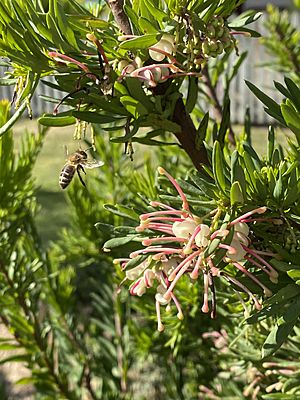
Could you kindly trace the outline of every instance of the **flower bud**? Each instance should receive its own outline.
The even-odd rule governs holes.
[[[161,71],[161,77],[159,81],[159,83],[161,83],[165,82],[168,78],[168,77],[170,74],[170,70],[166,67],[159,67]]]
[[[136,68],[141,68],[143,64],[142,59],[138,56],[137,55],[134,59],[134,63],[136,64]]]
[[[167,42],[171,43],[171,44],[174,48],[175,42],[175,37],[173,35],[167,34],[163,34],[161,39],[164,40],[169,41]]]
[[[169,276],[175,269],[179,263],[180,262],[178,258],[176,257],[174,257],[167,260],[168,261],[163,261],[161,264],[163,270],[166,275]]]
[[[224,32],[224,28],[223,27],[219,27],[216,33],[216,36],[219,38],[223,37]]]
[[[200,232],[196,235],[195,240],[196,245],[199,247],[205,247],[208,245],[210,234],[210,229],[208,225],[202,224],[201,223],[201,228]]]
[[[242,246],[240,242],[234,238],[231,243],[230,245],[235,251],[236,252],[227,251],[226,255],[229,260],[234,262],[241,261],[243,260],[247,252]]]
[[[203,54],[208,55],[209,55],[210,51],[209,44],[208,40],[205,40],[202,44],[202,50]]]
[[[145,285],[147,288],[152,287],[154,279],[155,279],[155,273],[150,269],[146,269],[144,273],[144,279]]]
[[[146,287],[144,281],[145,280],[141,280],[141,281],[137,287],[136,290],[136,295],[140,297],[146,292]]]
[[[158,293],[156,293],[155,296],[156,301],[157,301],[162,305],[167,305],[170,301],[171,300],[166,300],[163,296],[162,294]]]
[[[218,46],[216,51],[219,55],[220,54],[223,52],[224,48],[222,43],[219,39],[217,42],[217,46]]]
[[[209,51],[212,52],[216,52],[218,48],[218,44],[216,40],[210,40],[209,43]]]
[[[230,37],[230,31],[228,27],[226,26],[223,27],[224,32],[223,33],[223,37],[224,39],[228,37]]]
[[[129,64],[126,66],[125,67],[122,71],[122,73],[121,71],[122,75],[129,74],[131,74],[134,70],[135,72],[136,66],[132,63],[130,64]]]
[[[122,72],[124,68],[128,66],[129,64],[130,63],[126,60],[123,60],[119,61],[117,68],[119,72]]]
[[[247,224],[246,223],[238,222],[234,224],[234,231],[243,233],[246,236],[250,235],[249,234],[250,229],[249,228]]]
[[[225,49],[231,46],[232,42],[230,37],[226,37],[225,39],[222,39],[223,47]]]
[[[134,280],[138,278],[143,272],[147,267],[147,263],[143,262],[142,263],[135,267],[131,269],[126,271],[126,278],[130,280]]]
[[[162,61],[166,56],[166,55],[170,54],[171,55],[174,49],[174,44],[168,39],[169,40],[165,39],[162,38],[159,42],[152,46],[150,50],[149,48],[149,54],[152,59],[158,62]],[[160,51],[155,51],[155,49],[162,50],[165,54],[158,52]]]
[[[207,27],[206,33],[207,37],[212,38],[214,38],[216,33],[215,27],[211,24],[208,24]]]
[[[188,218],[183,221],[178,221],[174,222],[172,229],[175,236],[178,237],[184,238],[188,238],[192,235],[194,231],[197,226],[196,222],[192,219],[190,218]]]

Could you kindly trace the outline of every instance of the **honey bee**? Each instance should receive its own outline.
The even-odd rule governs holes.
[[[84,168],[90,169],[99,167],[105,164],[101,161],[93,160],[89,162],[87,152],[80,149],[79,148],[76,152],[70,155],[60,174],[59,180],[59,184],[62,189],[65,189],[69,185],[73,178],[75,172],[77,172],[79,179],[83,186],[86,186],[84,181],[81,176],[80,172],[86,173]]]

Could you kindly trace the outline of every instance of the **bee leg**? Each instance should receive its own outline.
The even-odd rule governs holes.
[[[77,173],[80,181],[85,188],[86,186],[86,185],[80,174],[80,171],[84,172],[86,174],[85,170],[84,169],[81,165],[78,165],[76,171],[77,169]]]

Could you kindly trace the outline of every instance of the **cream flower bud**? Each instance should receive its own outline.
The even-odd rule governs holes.
[[[155,296],[156,301],[157,301],[162,305],[167,305],[170,301],[171,300],[166,300],[161,293],[156,293]]]
[[[134,280],[138,278],[143,272],[147,267],[147,263],[145,261],[137,266],[131,269],[126,271],[126,278],[130,280]]]
[[[229,261],[235,261],[233,262],[241,261],[243,260],[247,252],[242,246],[239,240],[233,239],[230,245],[231,247],[235,249],[235,251],[234,253],[229,250],[226,254],[227,258],[231,260]]]
[[[144,281],[147,288],[152,287],[154,279],[155,279],[155,273],[150,269],[146,269],[144,273]]]
[[[234,230],[238,232],[240,232],[246,236],[250,235],[249,234],[249,230],[250,230],[247,224],[242,222],[238,222],[234,224]]]
[[[210,233],[210,229],[208,225],[204,224],[200,224],[201,228],[200,232],[196,235],[195,240],[195,242],[198,247],[205,247],[208,245]]]
[[[156,85],[156,80],[155,82],[153,74],[151,70],[143,70],[139,75],[139,79],[148,87],[155,87]]]
[[[149,50],[149,54],[152,59],[158,62],[162,61],[166,56],[166,55],[161,53],[157,51],[154,49],[158,49],[163,51],[168,54],[172,54],[172,53],[174,49],[174,42],[171,35],[163,35],[159,42],[158,42],[154,45],[150,47],[153,47]]]
[[[122,73],[122,75],[129,74],[131,74],[134,70],[135,72],[136,67],[135,64],[131,63],[132,64],[129,64],[123,68]]]
[[[197,226],[196,222],[192,219],[191,218],[187,218],[183,221],[178,221],[174,222],[172,229],[175,236],[177,237],[184,238],[188,239],[193,233],[195,229]]]
[[[135,291],[137,296],[141,297],[146,291],[146,287],[143,278],[137,287]]]
[[[117,68],[119,72],[122,72],[124,68],[126,68],[129,64],[130,63],[126,60],[123,60],[119,61]]]
[[[155,296],[156,301],[157,301],[162,305],[167,305],[170,301],[170,299],[165,299],[164,296],[165,292],[166,294],[167,288],[162,285],[159,285],[157,288],[157,292]]]
[[[180,260],[176,257],[172,258],[171,258],[166,261],[163,261],[161,265],[162,265],[163,272],[168,276],[171,274],[180,262]]]

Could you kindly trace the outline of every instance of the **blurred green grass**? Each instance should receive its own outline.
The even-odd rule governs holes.
[[[66,145],[71,153],[81,145],[73,139],[73,133],[74,127],[70,127],[56,128],[50,128],[47,132],[42,150],[39,155],[33,172],[38,187],[37,198],[40,205],[40,210],[36,219],[37,227],[42,239],[44,246],[47,247],[50,241],[54,241],[59,237],[59,233],[62,228],[69,225],[70,213],[66,195],[67,189],[64,191],[60,189],[58,182],[60,172],[66,160],[65,149]],[[268,127],[258,127],[253,129],[252,138],[252,143],[257,152],[261,155],[267,154],[267,147]],[[14,126],[14,131],[18,141],[26,130],[30,132],[38,132],[38,126],[36,121],[23,120]],[[286,145],[285,131],[277,130],[277,139],[279,143]],[[235,127],[235,131],[239,134],[242,130],[242,127]]]
[[[54,241],[59,237],[59,233],[62,228],[69,225],[70,212],[66,197],[66,192],[61,190],[59,186],[59,174],[66,160],[65,149],[66,145],[72,153],[76,148],[76,143],[73,139],[73,127],[65,127],[63,128],[51,128],[47,131],[42,149],[38,156],[36,163],[33,170],[33,174],[38,188],[37,197],[40,209],[36,218],[36,224],[44,246],[47,247],[50,241]],[[17,143],[25,132],[38,132],[38,126],[37,121],[22,120],[14,126],[14,131]]]

